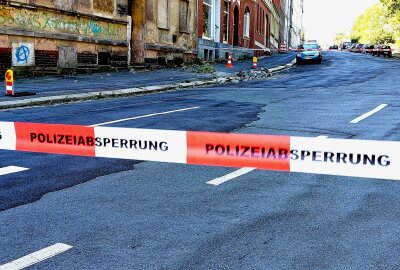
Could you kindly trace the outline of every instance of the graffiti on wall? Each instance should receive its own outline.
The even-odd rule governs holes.
[[[33,43],[26,43],[18,42],[16,43],[12,43],[12,65],[15,66],[33,66],[34,64],[35,57],[34,56],[34,47]]]
[[[57,13],[49,11],[32,10],[2,6],[0,6],[0,27],[3,26],[17,28],[25,30],[38,30],[59,33],[73,34],[83,36],[102,38],[126,41],[126,24],[121,24],[108,22],[87,18],[71,16],[64,14]]]

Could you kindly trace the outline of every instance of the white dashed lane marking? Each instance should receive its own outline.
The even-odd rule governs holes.
[[[369,117],[383,109],[387,106],[389,105],[387,104],[382,104],[380,105],[374,109],[356,118],[349,123],[354,124],[358,123],[363,120]]]
[[[14,173],[21,172],[27,170],[29,170],[29,168],[20,167],[16,166],[9,166],[1,168],[0,169],[0,176]]]
[[[53,245],[32,253],[13,261],[3,265],[0,265],[0,270],[18,270],[23,269],[38,263],[55,256],[66,251],[67,251],[73,247],[71,246],[66,244],[60,243],[58,243]]]
[[[255,170],[255,168],[245,168],[247,167],[243,168],[233,172],[221,177],[211,180],[205,183],[212,185],[217,186],[218,186],[226,182],[241,176]]]
[[[107,122],[92,125],[89,127],[93,127],[106,125],[116,123],[133,120],[150,117],[161,115],[170,114],[170,113],[181,112],[196,109],[201,108],[199,107],[189,107],[191,108],[186,108],[175,110],[157,113],[155,113],[144,115],[128,118],[121,119]]]

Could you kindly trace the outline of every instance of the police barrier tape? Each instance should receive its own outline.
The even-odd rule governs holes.
[[[70,125],[11,122],[0,122],[0,149],[72,155],[180,163],[217,166],[242,167],[252,167],[261,169],[283,171],[372,178],[383,179],[400,180],[400,142],[392,141],[378,141],[310,138],[286,136],[200,132],[107,127],[93,127]]]

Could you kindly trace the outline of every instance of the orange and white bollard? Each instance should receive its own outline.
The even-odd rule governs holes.
[[[226,68],[233,68],[232,61],[232,57],[230,53],[228,53],[228,61],[226,65]]]
[[[5,74],[6,88],[6,96],[12,96],[14,95],[13,80],[13,72],[10,68],[9,70],[7,70]]]
[[[253,58],[253,62],[252,69],[256,69],[257,67],[257,57],[254,56]]]

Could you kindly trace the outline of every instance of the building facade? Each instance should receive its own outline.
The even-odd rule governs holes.
[[[131,47],[132,63],[138,64],[143,63],[149,63],[162,65],[175,64],[180,64],[184,62],[189,62],[196,57],[196,29],[197,31],[196,10],[197,2],[193,0],[129,0],[129,13],[132,17],[132,36]]]
[[[288,47],[291,47],[290,38],[290,34],[289,36],[291,23],[292,9],[292,0],[283,0],[281,1],[282,9],[284,10],[283,14],[283,18],[282,31],[283,35],[282,39]]]
[[[301,44],[302,29],[303,29],[302,23],[304,10],[303,7],[303,1],[305,0],[291,0],[292,2],[291,15],[291,23],[289,29],[289,43],[292,48],[296,48],[297,46]]]
[[[227,53],[231,53],[233,57],[239,59],[269,53],[271,49],[277,49],[280,39],[281,19],[280,12],[281,6],[279,0],[198,0],[198,28],[197,51],[198,57],[207,61],[212,61],[218,59],[226,59]]]
[[[89,69],[101,66],[114,67],[126,67],[128,59],[128,36],[127,29],[128,25],[127,12],[128,5],[127,0],[32,0],[28,1],[20,0],[13,1],[2,1],[0,5],[0,71],[12,67],[17,73],[60,73],[83,68]]]
[[[296,41],[300,36],[303,0],[84,0],[0,0],[0,73],[11,67],[16,73],[55,74],[128,67],[131,64],[144,64],[148,63],[161,65],[178,64],[191,61],[197,57],[209,61],[226,58],[229,52],[234,58],[239,59],[271,53],[278,48],[281,40],[285,40],[287,2],[293,3],[292,25],[296,25],[288,35]]]

